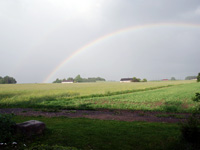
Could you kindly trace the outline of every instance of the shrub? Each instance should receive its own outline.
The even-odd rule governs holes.
[[[199,107],[200,109],[199,105],[198,108],[196,112],[194,112],[192,116],[188,118],[187,122],[181,125],[181,130],[182,138],[186,141],[193,144],[200,146],[200,142],[199,144],[200,138],[200,125],[199,116],[196,114],[198,114],[200,110]],[[199,102],[200,102],[200,93],[196,93],[195,97],[191,99],[194,101]]]
[[[200,102],[200,93],[196,93],[195,95],[196,96],[191,99],[196,102]]]
[[[195,95],[196,96],[191,99],[196,102],[200,102],[200,93],[196,93]],[[196,113],[198,113],[196,114],[200,113],[200,105],[197,105],[197,109],[193,112]]]
[[[200,73],[198,73],[197,80],[197,82],[200,82]]]
[[[0,142],[10,142],[14,133],[14,129],[15,123],[12,119],[12,115],[4,115],[0,114]]]
[[[193,115],[193,116],[190,117],[187,122],[181,125],[181,130],[182,138],[186,141],[190,143],[194,143],[197,144],[200,140],[200,123],[197,117]]]

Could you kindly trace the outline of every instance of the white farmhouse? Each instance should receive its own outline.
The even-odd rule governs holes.
[[[64,80],[60,83],[74,83],[74,80]]]
[[[125,83],[129,82],[132,82],[133,78],[121,78],[120,82],[127,82]]]

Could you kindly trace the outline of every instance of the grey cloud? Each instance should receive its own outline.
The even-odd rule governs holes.
[[[194,24],[200,22],[200,4],[199,0],[147,0],[99,0],[101,1],[87,0],[83,1],[79,0],[58,1],[52,0],[32,0],[28,1],[24,0],[2,0],[0,3],[0,49],[1,57],[0,62],[1,72],[0,76],[9,75],[15,77],[19,83],[41,82],[64,60],[80,48],[98,38],[123,28],[138,25],[161,22],[182,22]],[[186,27],[161,27],[138,30],[135,32],[129,32],[117,35],[101,41],[96,44],[89,47],[68,61],[50,80],[49,83],[56,78],[65,78],[69,76],[73,77],[80,73],[83,77],[96,76],[101,76],[111,80],[118,80],[122,77],[128,77],[137,76],[142,78],[155,79],[171,77],[183,78],[188,75],[196,75],[199,71],[199,49],[200,28]]]

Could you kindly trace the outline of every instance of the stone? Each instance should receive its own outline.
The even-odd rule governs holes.
[[[16,124],[16,131],[17,133],[22,134],[28,137],[32,137],[34,135],[39,135],[43,133],[46,127],[45,123],[44,123],[40,121],[35,120],[31,120],[29,121],[28,121],[21,123]]]

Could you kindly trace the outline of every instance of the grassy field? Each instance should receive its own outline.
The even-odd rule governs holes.
[[[34,117],[24,117],[16,116],[15,119],[16,122],[21,122],[34,119],[42,121],[46,123],[47,129],[43,136],[30,141],[20,139],[16,142],[23,144],[25,143],[28,147],[35,145],[40,145],[42,144],[51,146],[55,145],[75,147],[79,149],[86,150],[123,150],[121,149],[128,150],[136,149],[139,150],[152,149],[156,150],[179,149],[180,145],[179,138],[180,134],[179,127],[177,124],[156,123],[136,122],[107,121],[100,120],[82,119],[84,118],[76,119],[72,119],[61,117],[54,118]]]
[[[195,107],[196,103],[191,100],[195,93],[200,91],[200,84],[196,83],[195,83],[190,84],[178,85],[175,86],[157,89],[144,91],[140,91],[131,93],[118,95],[93,98],[75,99],[77,100],[60,101],[64,107],[65,106],[74,108],[91,109],[105,108],[112,109],[120,109],[141,110],[151,110],[155,111],[176,112],[192,112],[192,111]],[[50,102],[49,103],[49,104],[53,103],[54,105],[58,104],[54,101]]]
[[[172,112],[192,112],[195,108],[195,103],[191,100],[195,93],[200,91],[200,83],[196,83],[195,81],[169,81],[165,82],[130,83],[117,83],[113,82],[95,83],[58,84],[27,84],[5,85],[0,85],[0,108],[11,107],[36,108],[45,109],[47,108],[56,110],[59,109],[119,109],[157,111]],[[18,142],[19,150],[25,144],[29,147],[36,145],[45,145],[52,146],[57,145],[67,147],[75,147],[84,150],[103,150],[112,149],[119,150],[124,149],[129,150],[133,149],[144,150],[152,149],[159,150],[164,150],[173,149],[180,150],[189,148],[187,144],[180,140],[180,128],[178,124],[160,123],[136,122],[110,121],[79,118],[74,119],[63,117],[46,118],[41,116],[33,117],[15,116],[14,120],[19,123],[29,120],[38,120],[42,121],[46,124],[47,128],[44,135],[30,140],[18,137],[14,140]]]
[[[195,103],[191,99],[197,91],[199,93],[200,84],[193,81],[169,81],[165,82],[158,82],[136,83],[118,83],[114,82],[92,83],[62,84],[30,84],[8,85],[0,85],[0,107],[21,107],[44,108],[83,109],[122,109],[145,110],[161,111],[174,112],[190,112],[195,108]]]
[[[0,84],[0,93],[1,95],[5,94],[13,96],[18,96],[16,95],[23,96],[36,96],[60,95],[68,93],[74,93],[81,96],[95,94],[104,94],[108,92],[124,91],[128,90],[149,88],[165,86],[170,85],[175,85],[189,83],[196,82],[194,81],[189,80],[185,81],[169,81],[161,82],[163,81],[153,82],[129,83],[109,82],[104,82],[88,83],[84,83],[64,84]]]

